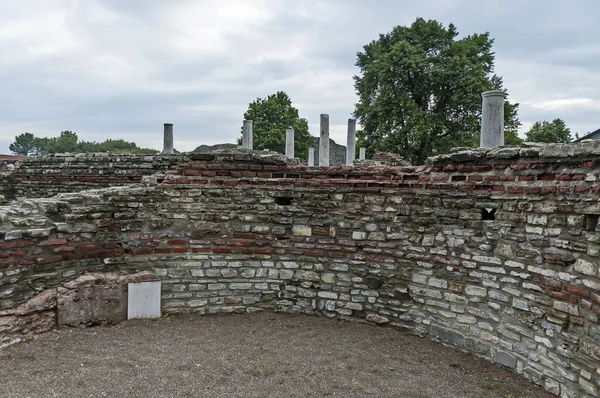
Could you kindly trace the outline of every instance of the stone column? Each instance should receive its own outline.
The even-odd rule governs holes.
[[[329,114],[320,114],[320,136],[319,159],[319,166],[329,166],[329,151],[330,147],[329,142]]]
[[[493,148],[504,145],[504,106],[505,92],[498,90],[494,90],[490,91],[482,92],[482,117],[481,124],[480,147]]]
[[[163,154],[172,154],[173,152],[173,124],[171,123],[165,123],[164,126],[164,133]]]
[[[249,149],[253,149],[253,121],[251,120],[244,120],[243,123],[243,131],[242,144],[242,148]]]
[[[359,160],[365,160],[366,158],[366,149],[365,147],[361,147],[360,149],[359,147]]]
[[[356,119],[352,119],[348,119],[347,141],[346,166],[352,166],[355,158],[356,131]]]
[[[309,148],[308,157],[308,166],[311,167],[315,166],[315,149],[313,148]]]
[[[294,158],[294,131],[292,127],[290,125],[290,128],[286,130],[286,140],[285,153],[286,157],[290,158]]]

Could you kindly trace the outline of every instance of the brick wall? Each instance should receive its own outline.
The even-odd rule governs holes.
[[[168,313],[201,313],[250,312],[261,309],[339,317],[387,325],[441,341],[507,366],[557,395],[598,394],[600,355],[600,279],[597,272],[600,247],[598,185],[600,145],[590,143],[567,146],[535,146],[458,152],[429,159],[425,166],[309,168],[289,163],[281,157],[234,151],[176,163],[149,186],[116,187],[90,192],[62,194],[52,199],[34,199],[0,209],[0,339],[12,337],[2,334],[2,310],[9,311],[47,289],[58,286],[86,272],[124,272],[153,271],[163,282],[163,310]]]
[[[121,186],[140,182],[142,177],[153,174],[163,172],[175,164],[188,159],[185,155],[134,155],[107,153],[94,153],[90,154],[57,154],[48,156],[28,158],[22,162],[20,167],[13,172],[9,180],[17,197],[50,197],[59,193],[70,192],[76,192],[88,189],[96,189],[111,186]]]

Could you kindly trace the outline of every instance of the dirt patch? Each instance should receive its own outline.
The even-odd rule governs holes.
[[[116,326],[66,330],[45,334],[32,341],[10,347],[0,352],[0,396],[9,398],[24,397],[247,397],[409,397],[414,398],[437,397],[527,397],[553,397],[536,386],[498,366],[429,341],[391,329],[314,317],[292,316],[270,313],[258,313],[253,315],[195,316],[175,317],[158,320],[128,321]]]

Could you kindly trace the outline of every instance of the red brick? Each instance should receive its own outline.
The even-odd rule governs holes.
[[[542,189],[542,193],[555,193],[557,191],[557,187],[555,186],[543,186]]]
[[[527,164],[519,163],[521,164],[512,164],[511,163],[510,168],[517,171],[521,171],[526,169],[530,166]]]
[[[79,251],[92,251],[101,249],[101,247],[100,245],[92,244],[88,244],[86,245],[81,245],[78,247]]]
[[[47,257],[42,257],[37,259],[37,263],[40,264],[45,264],[49,263],[58,262],[62,260],[62,257],[60,256],[49,256]]]
[[[565,293],[557,291],[550,291],[549,295],[557,299],[571,302],[571,296]]]
[[[566,285],[566,290],[571,293],[581,296],[585,297],[589,297],[589,290],[583,287],[567,284]]]
[[[167,245],[170,246],[184,246],[188,243],[187,242],[186,240],[169,240],[168,242],[167,240]]]
[[[183,175],[188,176],[198,176],[200,175],[200,171],[198,170],[184,170],[184,171]]]
[[[538,175],[537,178],[538,181],[554,181],[555,179],[555,175],[553,174],[540,174],[542,175]]]
[[[233,237],[237,239],[256,239],[257,236],[255,234],[241,233],[237,233],[239,234],[234,234]]]
[[[495,182],[498,181],[502,181],[502,176],[498,175],[489,175],[485,176],[485,181]]]
[[[537,194],[541,193],[541,187],[537,186],[525,186],[524,189],[524,193],[527,194]]]
[[[268,255],[273,254],[273,249],[255,249],[254,252],[256,254]]]
[[[189,248],[181,247],[176,247],[172,249],[172,253],[178,253],[178,254],[182,253],[186,253],[190,252],[190,250]]]
[[[554,176],[557,181],[569,181],[572,179],[572,175],[568,174],[559,174]]]
[[[134,254],[132,255],[148,255],[152,253],[152,249],[150,248],[142,248],[140,249],[133,249],[132,253]]]
[[[60,246],[62,247],[57,247],[53,249],[53,253],[64,253],[71,252],[75,251],[75,247],[69,246]]]
[[[172,253],[172,249],[170,248],[157,248],[153,251],[157,254],[170,254]]]
[[[232,251],[232,249],[225,247],[217,247],[213,249],[213,253],[231,253]]]
[[[192,248],[192,252],[195,253],[206,253],[211,251],[211,248],[207,247],[194,247],[196,248]]]

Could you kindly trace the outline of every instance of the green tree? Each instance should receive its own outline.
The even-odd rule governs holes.
[[[35,136],[32,134],[26,132],[15,137],[15,141],[9,145],[9,150],[13,153],[17,155],[26,156],[36,155],[38,153],[38,149]]]
[[[531,142],[556,143],[568,143],[572,141],[571,131],[570,130],[562,119],[556,118],[552,122],[544,121],[534,123],[526,134],[526,141]]]
[[[30,133],[25,133],[15,137],[15,141],[9,147],[12,152],[17,154],[32,155],[44,155],[54,153],[72,152],[77,153],[100,152],[134,153],[139,154],[155,154],[160,151],[148,148],[140,148],[133,142],[128,142],[122,139],[108,139],[101,143],[93,141],[80,141],[76,133],[69,131],[62,131],[58,137],[37,137]]]
[[[358,52],[356,66],[360,67],[360,75],[354,77],[356,90],[359,97],[354,113],[363,128],[358,136],[358,146],[366,146],[369,154],[379,150],[397,153],[415,163],[421,163],[427,156],[447,152],[450,148],[458,146],[477,146],[479,142],[481,107],[481,92],[495,89],[504,90],[502,79],[493,73],[494,63],[493,42],[488,33],[470,35],[457,40],[458,30],[451,23],[446,29],[440,22],[418,18],[410,27],[397,26],[390,33],[380,35],[378,39],[364,46],[364,52]],[[505,102],[505,128],[515,134],[519,124],[517,117],[518,105]]]
[[[307,120],[299,117],[298,109],[292,106],[291,98],[283,91],[278,91],[276,94],[270,95],[266,98],[258,98],[250,104],[248,109],[244,115],[244,119],[249,120],[253,120],[253,139],[254,149],[268,149],[281,153],[285,153],[285,131],[291,126],[295,132],[295,156],[301,158],[307,158],[308,150],[312,143],[312,138],[309,132]],[[241,145],[241,137],[237,142]]]

